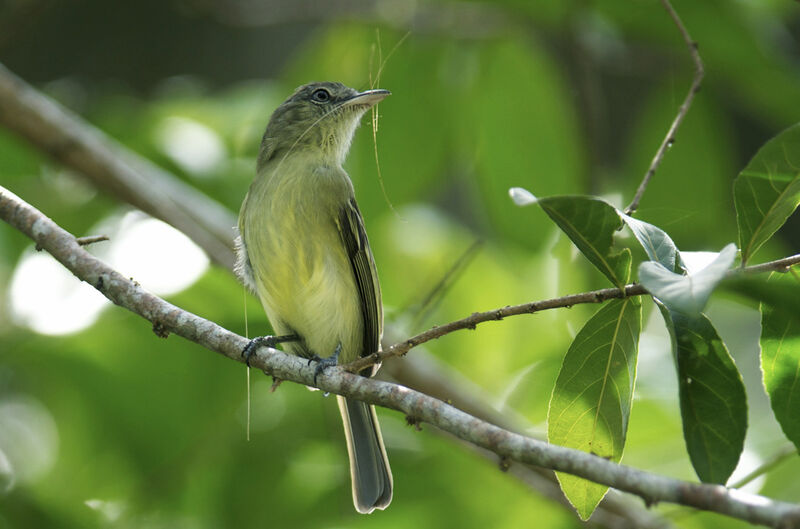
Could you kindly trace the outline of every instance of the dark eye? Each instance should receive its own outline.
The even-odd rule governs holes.
[[[312,99],[317,102],[328,102],[330,99],[330,94],[327,90],[323,89],[316,89],[312,94]]]

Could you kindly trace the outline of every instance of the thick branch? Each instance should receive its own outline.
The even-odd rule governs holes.
[[[482,388],[420,347],[412,356],[385,363],[378,376],[383,377],[388,374],[391,380],[400,382],[429,396],[448,403],[473,416],[513,432],[528,432],[532,426],[525,417],[508,408],[499,409],[487,403],[496,400]],[[669,529],[673,525],[657,513],[645,508],[632,497],[620,493],[606,495],[586,523],[587,527],[601,527],[619,529]],[[496,463],[500,469],[519,480],[538,494],[555,502],[572,512],[573,508],[562,492],[553,472],[549,469],[501,459],[494,453],[459,439],[461,445],[471,448],[473,452]],[[457,439],[450,435],[445,436],[451,439]]]
[[[207,252],[212,260],[230,269],[233,264],[232,244],[236,220],[227,209],[147,160],[129,150],[26,83],[0,64],[0,124],[15,132],[55,160],[87,177],[97,187],[122,201],[133,205],[149,214],[166,222],[184,233]]]
[[[721,486],[686,482],[638,470],[580,451],[553,445],[509,431],[476,418],[443,402],[403,386],[358,376],[336,368],[327,370],[314,381],[315,366],[302,359],[262,346],[249,360],[252,365],[277,378],[317,387],[323,390],[400,411],[417,421],[426,422],[503,458],[569,473],[641,496],[647,503],[670,502],[716,512],[751,522],[782,528],[800,528],[800,506],[728,489]],[[84,250],[71,235],[41,213],[0,186],[0,217],[32,239],[37,245],[50,253],[80,279],[92,285],[112,301],[148,319],[160,335],[171,331],[236,361],[242,362],[241,352],[249,341],[213,323],[181,309],[147,292]]]
[[[662,3],[680,32],[683,39],[688,48],[694,63],[694,77],[689,90],[679,110],[667,132],[639,186],[632,201],[625,211],[626,214],[631,215],[635,212],[650,180],[661,163],[668,148],[674,144],[676,132],[689,110],[695,95],[699,90],[704,74],[704,67],[697,48],[697,43],[693,41],[678,15],[668,0],[662,0]]]

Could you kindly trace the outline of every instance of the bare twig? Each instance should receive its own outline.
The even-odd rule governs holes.
[[[0,124],[15,132],[57,161],[81,173],[100,189],[168,223],[184,233],[207,252],[212,260],[230,269],[233,264],[232,246],[234,234],[235,218],[227,209],[147,160],[127,149],[26,83],[0,64]]]
[[[87,246],[95,243],[109,240],[108,236],[104,235],[98,235],[96,236],[92,236],[80,237],[76,238],[76,243],[82,246]],[[37,245],[35,249],[37,252],[43,249]]]
[[[491,321],[499,321],[511,316],[534,313],[550,309],[569,307],[577,304],[598,303],[613,299],[631,296],[647,294],[646,289],[640,284],[631,284],[626,286],[624,292],[616,288],[609,288],[576,294],[518,305],[504,307],[482,312],[476,312],[467,317],[434,327],[417,335],[397,343],[380,352],[363,357],[344,366],[349,371],[355,372],[361,366],[366,367],[373,364],[381,362],[389,357],[405,355],[411,349],[421,344],[459,330],[468,329],[474,329],[478,324]]]
[[[578,304],[597,303],[619,298],[649,294],[643,285],[634,283],[625,286],[624,291],[616,288],[609,288],[575,294],[517,305],[504,307],[482,312],[476,312],[467,317],[437,326],[393,345],[384,350],[361,358],[343,366],[348,371],[355,372],[394,356],[401,356],[420,344],[433,340],[459,330],[470,329],[474,330],[478,324],[493,321],[499,321],[511,316],[536,313],[545,310],[560,308],[568,308]],[[800,263],[800,253],[782,259],[729,271],[728,278],[743,274],[759,273],[775,271],[783,272]]]
[[[741,272],[748,273],[779,272],[782,273],[788,272],[791,268],[800,262],[800,254],[795,254],[795,255],[761,264],[748,266],[741,269]]]
[[[79,245],[84,246],[90,245],[99,242],[107,241],[109,240],[108,236],[104,235],[98,235],[94,236],[79,237],[75,240]]]
[[[704,74],[704,66],[698,51],[696,42],[694,42],[669,0],[661,0],[664,7],[667,11],[680,32],[682,37],[690,52],[695,68],[692,84],[667,133],[657,151],[635,194],[634,198],[625,210],[626,214],[631,215],[635,212],[650,180],[661,163],[667,149],[672,146],[675,141],[675,134],[687,114],[695,95],[699,90]]]
[[[521,462],[572,474],[640,496],[646,503],[665,502],[680,504],[778,528],[800,528],[800,506],[727,489],[722,486],[681,481],[617,464],[582,451],[553,445],[509,431],[476,418],[441,401],[405,387],[352,374],[334,367],[315,378],[315,366],[302,359],[262,346],[248,359],[251,365],[281,379],[315,387],[326,391],[399,411],[419,422],[426,422],[479,447],[495,453],[503,460]],[[239,362],[244,362],[241,352],[250,341],[209,321],[181,309],[147,292],[84,250],[71,235],[41,213],[0,186],[0,218],[25,234],[54,257],[80,279],[92,285],[112,301],[142,316],[162,328]]]

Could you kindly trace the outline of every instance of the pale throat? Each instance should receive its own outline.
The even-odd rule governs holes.
[[[322,157],[322,165],[342,166],[348,153],[356,130],[365,111],[359,110],[354,115],[350,116],[336,127],[330,129],[324,130],[320,144],[320,150]]]

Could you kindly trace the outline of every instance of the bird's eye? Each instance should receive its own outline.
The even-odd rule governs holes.
[[[328,102],[331,97],[330,93],[324,89],[316,89],[312,94],[312,99],[317,102]]]

